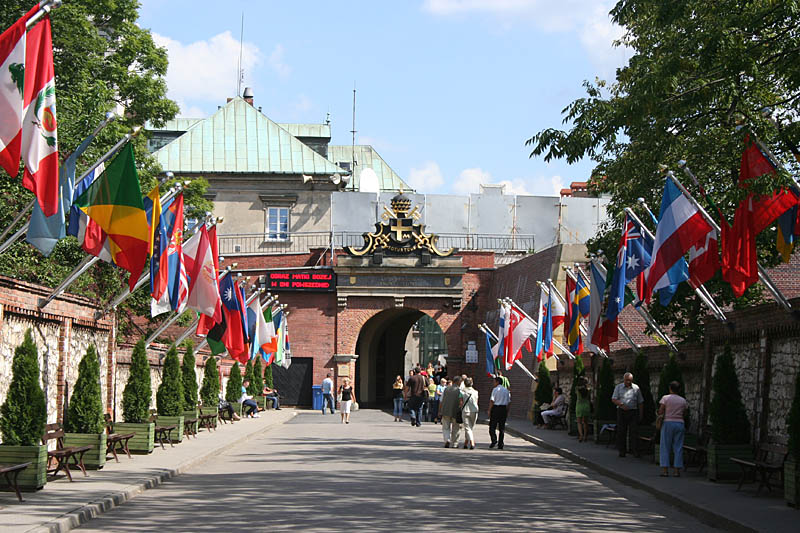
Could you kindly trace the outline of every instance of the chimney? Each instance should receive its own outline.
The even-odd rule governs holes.
[[[254,102],[254,100],[253,91],[251,87],[245,87],[243,94],[243,98],[246,102],[252,106],[253,106]]]

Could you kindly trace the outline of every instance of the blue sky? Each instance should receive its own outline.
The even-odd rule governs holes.
[[[271,1],[143,0],[139,24],[152,31],[157,43],[167,48],[170,58],[169,95],[179,103],[184,117],[208,116],[236,92],[241,16],[244,11],[244,86],[253,87],[256,104],[274,121],[320,123],[331,113],[333,144],[351,144],[353,85],[357,90],[356,122],[357,144],[371,144],[397,173],[422,193],[477,193],[480,183],[505,183],[507,193],[552,195],[571,181],[586,181],[593,165],[588,160],[575,165],[529,158],[523,141],[542,128],[561,126],[560,111],[571,101],[583,95],[581,81],[613,78],[614,69],[626,62],[627,51],[610,45],[622,32],[612,25],[607,14],[613,3],[607,0],[535,0]]]

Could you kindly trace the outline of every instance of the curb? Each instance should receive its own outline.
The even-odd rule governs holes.
[[[750,533],[759,531],[741,523],[733,520],[728,517],[714,512],[654,487],[639,480],[622,474],[612,469],[605,467],[587,459],[567,449],[561,448],[532,435],[526,433],[506,425],[505,432],[532,443],[540,447],[631,487],[648,493],[662,501],[671,505],[713,527],[730,531],[745,532]],[[487,420],[481,420],[480,423],[488,424]]]
[[[196,465],[208,460],[222,451],[247,441],[281,424],[285,424],[298,414],[295,410],[288,419],[274,422],[257,431],[242,436],[184,462],[173,468],[166,469],[123,490],[108,494],[100,499],[86,504],[55,519],[30,529],[25,533],[61,533],[69,531],[82,525],[102,514],[123,504],[146,490],[154,488],[166,481],[177,476]]]

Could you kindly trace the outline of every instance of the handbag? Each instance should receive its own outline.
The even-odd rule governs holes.
[[[337,396],[337,402],[339,402],[339,404],[342,400],[342,387],[340,387]]]

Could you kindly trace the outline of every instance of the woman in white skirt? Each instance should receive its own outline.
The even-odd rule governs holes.
[[[463,426],[465,433],[464,449],[474,449],[475,445],[474,433],[473,429],[477,420],[479,410],[478,407],[478,391],[473,388],[473,380],[469,377],[464,380],[464,388],[461,392],[462,406]]]
[[[344,378],[343,383],[340,387],[338,393],[340,405],[340,410],[342,422],[349,424],[350,418],[351,406],[356,401],[354,389],[350,384],[349,378]]]

